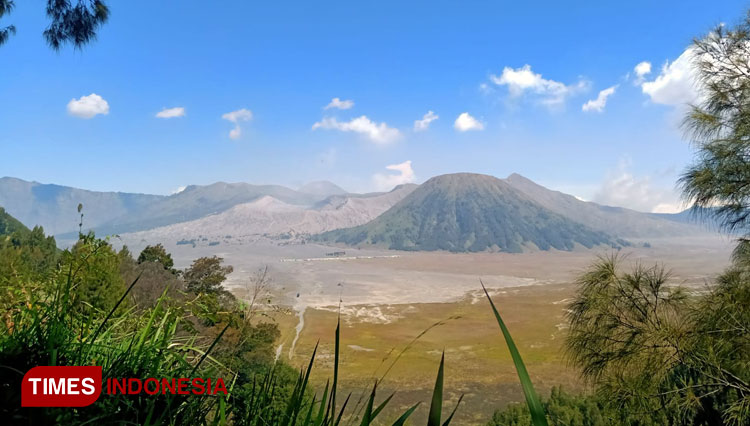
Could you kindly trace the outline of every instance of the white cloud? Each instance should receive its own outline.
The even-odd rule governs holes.
[[[466,112],[462,112],[456,119],[454,123],[454,128],[457,130],[462,132],[474,130],[484,130],[484,124],[479,121]]]
[[[313,130],[320,128],[337,130],[345,132],[353,132],[361,134],[365,136],[375,143],[384,144],[394,141],[400,137],[400,131],[394,128],[388,127],[386,123],[382,122],[378,124],[370,120],[367,116],[364,115],[346,122],[344,121],[339,121],[335,118],[328,117],[323,119],[319,122],[314,123],[312,127]]]
[[[642,61],[635,66],[633,70],[636,76],[634,83],[636,85],[642,84],[646,76],[651,73],[652,69],[652,64],[647,61]]]
[[[653,184],[650,176],[636,177],[630,171],[630,163],[627,159],[619,163],[616,169],[609,172],[601,185],[594,195],[593,202],[605,205],[623,207],[644,212],[677,212],[683,210],[679,198],[673,191]]]
[[[242,130],[238,123],[237,125],[236,123],[235,127],[230,130],[229,135],[230,139],[234,140],[239,139],[242,134]]]
[[[79,118],[90,119],[99,114],[106,115],[109,113],[109,106],[106,100],[105,100],[100,96],[94,93],[87,96],[83,96],[78,99],[72,98],[67,105],[67,110],[69,114]]]
[[[333,108],[344,110],[350,109],[354,106],[354,102],[351,100],[342,100],[336,97],[331,100],[331,102],[323,108],[326,110]]]
[[[252,119],[253,115],[251,111],[244,108],[238,110],[223,114],[222,118],[231,122],[236,123],[243,121],[248,121]]]
[[[607,102],[608,97],[614,94],[616,90],[617,86],[613,86],[600,91],[596,99],[589,100],[584,104],[582,106],[582,111],[586,112],[590,111],[603,112]]]
[[[232,139],[237,139],[241,136],[242,132],[241,127],[239,123],[245,121],[250,121],[253,117],[253,113],[247,109],[243,108],[238,110],[223,114],[222,119],[229,121],[235,124],[234,128],[230,131],[229,136]]]
[[[185,116],[186,111],[184,107],[176,107],[172,108],[165,108],[156,114],[156,118],[164,118],[164,119],[181,117]]]
[[[425,114],[421,120],[415,120],[414,125],[414,131],[423,131],[428,129],[431,122],[436,120],[440,117],[431,110]]]
[[[397,185],[414,182],[415,176],[412,166],[412,161],[406,161],[399,164],[389,165],[384,168],[397,172],[399,174],[377,174],[373,175],[373,180],[377,190],[386,191],[393,189]]]
[[[650,74],[652,67],[651,63],[647,61],[642,61],[633,68],[635,72],[638,77],[642,77],[646,75]]]
[[[504,67],[501,76],[491,75],[490,79],[494,84],[508,87],[509,92],[512,97],[519,97],[527,93],[533,94],[539,97],[542,104],[552,107],[562,105],[566,98],[574,94],[587,89],[588,85],[587,81],[581,80],[577,84],[569,85],[553,80],[544,79],[541,74],[535,73],[531,70],[531,66],[527,64],[520,68],[515,69],[508,67]]]
[[[641,84],[641,88],[644,94],[647,94],[653,103],[668,105],[682,105],[697,102],[700,96],[697,83],[697,76],[692,61],[694,52],[692,47],[686,49],[674,62],[666,62],[662,68],[660,74],[652,81],[646,81]]]

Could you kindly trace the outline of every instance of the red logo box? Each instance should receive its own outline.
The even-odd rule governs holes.
[[[22,384],[22,407],[82,407],[90,405],[96,401],[100,395],[102,382],[102,366],[39,366],[31,369],[24,376]]]

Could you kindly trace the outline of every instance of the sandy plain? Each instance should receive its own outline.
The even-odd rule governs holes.
[[[174,256],[177,267],[186,267],[199,256],[218,255],[235,268],[226,285],[241,297],[252,284],[251,276],[260,268],[268,267],[272,281],[268,291],[273,305],[281,308],[272,315],[282,332],[277,354],[296,367],[306,364],[316,343],[320,342],[313,382],[322,387],[331,373],[333,358],[333,336],[339,312],[342,320],[342,347],[341,351],[342,389],[353,392],[353,402],[357,401],[360,391],[388,371],[379,389],[383,397],[396,390],[397,394],[383,418],[387,420],[417,401],[424,401],[414,418],[417,425],[426,415],[429,398],[442,351],[446,353],[446,397],[455,403],[461,393],[465,395],[456,424],[481,424],[499,407],[524,400],[512,362],[480,286],[480,278],[489,289],[519,347],[539,393],[545,396],[554,385],[574,391],[586,390],[576,371],[565,362],[563,344],[566,329],[565,310],[575,291],[574,278],[598,256],[613,254],[612,248],[566,251],[542,251],[519,254],[497,253],[460,254],[437,252],[399,252],[386,250],[327,247],[314,244],[290,244],[258,237],[250,240],[228,239],[209,246],[207,241],[177,245],[175,241],[161,241]],[[624,270],[639,262],[649,266],[660,262],[672,271],[672,284],[702,289],[729,264],[732,238],[715,236],[638,240],[620,252]],[[123,241],[135,252],[158,241]],[[340,258],[325,255],[333,251],[346,251]]]

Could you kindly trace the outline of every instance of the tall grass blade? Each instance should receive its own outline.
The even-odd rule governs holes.
[[[313,398],[309,406],[307,414],[302,424],[306,426],[311,424],[312,420],[312,415],[314,407],[316,403],[316,399],[314,395]]]
[[[432,399],[428,417],[428,426],[440,426],[442,408],[443,388],[444,366],[444,352],[443,352],[433,393],[432,395]]]
[[[335,333],[335,342],[334,365],[334,375],[331,390],[328,409],[327,410],[325,418],[329,418],[328,413],[332,419],[336,412],[336,396],[338,377],[338,373],[340,357],[340,313],[337,320],[337,325]]]
[[[317,417],[313,425],[319,426],[323,424],[323,423],[327,401],[329,386],[331,384],[327,381],[323,392]]]
[[[337,325],[335,333],[335,348],[334,371],[334,375],[332,387],[332,391],[331,400],[332,408],[331,412],[334,413],[336,405],[336,398],[338,378],[339,367],[340,357],[340,313],[337,319]]]
[[[367,426],[371,423],[372,419],[372,415],[375,396],[376,393],[377,383],[375,383],[369,397],[368,402],[365,409],[360,426]]]
[[[316,343],[316,345],[311,356],[308,367],[305,373],[301,371],[297,383],[287,406],[286,415],[287,424],[292,425],[296,424],[298,414],[303,402],[305,393],[316,355],[319,343]]]
[[[229,328],[231,324],[227,324],[217,336],[212,343],[194,366],[190,373],[191,378],[195,372],[205,360],[209,355],[213,349],[218,343]]]
[[[443,426],[449,426],[464,396],[463,394],[462,394],[456,404],[456,405],[450,415],[443,424]]]
[[[118,301],[113,307],[105,318],[99,326],[94,334],[91,339],[92,342],[95,342],[99,334],[102,330],[104,326],[124,300],[139,280],[142,273],[140,273],[131,284]]]
[[[343,417],[344,412],[352,394],[350,393],[349,393],[343,404],[341,408],[338,416],[334,424],[334,426],[339,426]]]
[[[418,402],[408,410],[401,415],[393,424],[393,426],[401,426],[405,425],[405,423],[410,416],[418,407],[421,403],[422,402]]]
[[[375,419],[385,407],[388,404],[395,394],[396,393],[393,393],[377,407],[375,409],[372,413],[371,419]]]
[[[480,282],[493,310],[494,314],[503,334],[517,371],[531,416],[533,426],[548,426],[548,424],[544,410],[537,394],[534,388],[520,354],[507,328],[481,279]]]

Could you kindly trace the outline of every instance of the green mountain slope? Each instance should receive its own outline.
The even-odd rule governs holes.
[[[370,244],[398,250],[444,250],[456,252],[500,251],[511,252],[520,252],[527,248],[535,246],[540,249],[572,250],[577,243],[589,248],[599,244],[615,245],[624,243],[602,232],[596,231],[568,219],[536,203],[503,180],[487,175],[460,173],[434,177],[423,184],[385,213],[367,224],[353,228],[331,231],[315,237],[317,241],[359,245]]]
[[[18,231],[25,232],[31,232],[28,228],[19,221],[6,212],[4,208],[0,206],[0,237],[9,235],[13,233]]]

